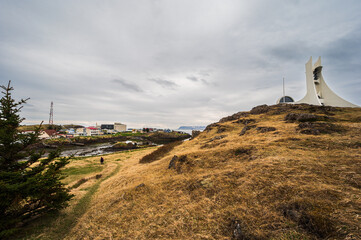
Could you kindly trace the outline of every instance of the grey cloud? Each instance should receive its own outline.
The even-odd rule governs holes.
[[[267,50],[266,54],[270,54],[271,56],[279,59],[283,61],[298,61],[303,60],[305,53],[312,52],[315,50],[306,45],[308,44],[303,42],[297,41],[298,42],[293,42],[276,46],[268,50]]]
[[[211,76],[210,72],[212,71],[209,70],[201,70],[197,73],[200,75],[204,77],[208,77]]]
[[[200,82],[204,84],[205,85],[217,85],[213,83],[213,84],[207,80],[206,79],[193,76],[187,76],[186,79],[191,80],[193,82]],[[201,74],[204,76],[211,76],[208,74]]]
[[[149,78],[149,80],[158,84],[165,88],[173,89],[177,87],[179,86],[175,83],[171,81],[162,79],[160,78]]]
[[[206,85],[210,85],[210,81],[209,83],[208,81],[204,79],[200,79],[202,83],[204,83]]]
[[[194,82],[197,82],[198,80],[198,78],[194,76],[187,76],[186,78]]]
[[[119,84],[124,88],[130,90],[137,92],[141,92],[143,91],[140,87],[135,84],[131,83],[128,82],[123,79],[113,79],[112,82]]]
[[[361,38],[361,26],[357,26],[359,27],[350,32],[346,35],[336,40],[330,42],[325,48],[325,56],[330,58],[331,59],[338,60],[339,62],[343,62],[347,64],[351,63],[354,64],[355,62],[354,60],[358,59],[361,54],[361,44],[360,46]],[[360,62],[356,61],[358,62],[356,63],[360,65]]]

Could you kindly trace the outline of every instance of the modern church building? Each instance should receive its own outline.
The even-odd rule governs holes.
[[[276,103],[293,103],[297,104],[300,103],[304,103],[314,105],[324,106],[345,107],[360,107],[347,101],[340,97],[330,89],[324,80],[322,73],[321,57],[320,56],[313,66],[312,61],[312,56],[306,64],[306,76],[307,92],[304,98],[296,102],[294,102],[292,98],[288,96],[281,97]]]

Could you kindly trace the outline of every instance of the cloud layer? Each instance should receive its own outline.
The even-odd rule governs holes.
[[[5,0],[0,2],[0,77],[2,85],[11,79],[15,89],[14,95],[18,98],[30,97],[29,104],[22,110],[28,124],[48,119],[50,101],[54,101],[54,122],[59,123],[78,123],[88,125],[103,122],[124,122],[130,127],[141,127],[148,126],[176,128],[180,125],[206,125],[234,112],[245,110],[259,104],[273,104],[282,93],[282,77],[286,78],[286,93],[299,100],[305,93],[304,63],[311,57],[322,56],[324,77],[332,89],[346,99],[361,106],[360,92],[361,88],[361,20],[359,16],[361,4],[358,0],[349,0],[346,5],[343,1],[269,1],[265,0],[249,1],[226,0],[176,1],[159,0],[145,1],[17,1]]]

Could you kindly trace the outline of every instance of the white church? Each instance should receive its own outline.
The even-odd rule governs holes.
[[[360,107],[347,101],[340,97],[330,89],[324,80],[322,73],[321,57],[319,57],[315,64],[312,64],[312,56],[309,60],[305,65],[306,69],[306,76],[307,92],[304,98],[296,102],[289,96],[284,96],[279,99],[276,103],[296,103],[294,104],[304,103],[314,105],[324,106],[345,107]]]

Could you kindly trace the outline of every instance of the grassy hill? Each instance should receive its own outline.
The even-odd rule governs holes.
[[[65,171],[71,175],[66,180],[76,197],[71,204],[50,226],[48,222],[36,222],[23,233],[36,239],[120,239],[290,239],[361,239],[361,108],[349,108],[318,107],[306,105],[277,105],[273,106],[259,106],[248,112],[241,112],[222,119],[218,122],[210,125],[196,138],[170,148],[165,147],[156,154],[146,157],[147,161],[140,160],[156,149],[149,149],[117,153],[105,156],[106,165],[99,167],[98,158],[82,158],[73,161]]]
[[[19,127],[19,131],[34,131],[38,128],[39,128],[40,125],[23,125]],[[48,124],[42,124],[40,128],[41,130],[45,130],[49,129],[50,125]],[[60,125],[56,125],[54,126],[62,128],[61,127]]]
[[[84,126],[79,125],[70,124],[64,125],[56,125],[42,124],[41,126],[41,130],[51,129],[62,130],[60,129],[76,128],[80,128]],[[39,124],[34,124],[36,125],[23,125],[19,127],[19,130],[22,131],[35,131],[39,126]]]

